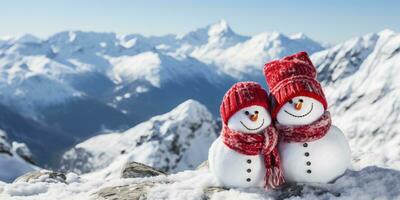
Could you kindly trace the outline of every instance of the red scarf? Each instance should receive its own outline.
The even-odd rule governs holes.
[[[284,179],[280,161],[279,152],[277,148],[278,134],[275,128],[271,125],[265,129],[264,134],[245,134],[231,130],[225,125],[224,126],[222,132],[223,143],[231,149],[239,153],[247,155],[256,155],[263,154],[266,169],[265,182],[266,180],[265,187],[268,188],[276,188],[284,183]]]
[[[331,117],[329,111],[325,111],[325,113],[316,121],[310,124],[306,125],[297,126],[283,125],[276,123],[275,125],[281,137],[284,142],[309,142],[320,139],[321,138],[326,135],[329,130],[331,126]]]

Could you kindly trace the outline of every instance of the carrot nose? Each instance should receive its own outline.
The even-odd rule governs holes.
[[[294,107],[295,107],[296,110],[301,110],[303,103],[301,102],[297,102]]]
[[[251,115],[250,116],[250,120],[252,121],[256,121],[258,118],[258,114],[253,114]]]

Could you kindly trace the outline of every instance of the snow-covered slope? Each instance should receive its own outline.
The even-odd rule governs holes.
[[[64,170],[71,170],[80,173],[84,173],[97,170],[93,175],[96,177],[113,177],[118,176],[124,163],[131,161],[140,162],[155,167],[164,171],[173,172],[179,171],[187,169],[192,169],[207,159],[208,149],[212,142],[217,136],[217,128],[212,116],[205,106],[193,100],[187,100],[168,113],[154,117],[122,133],[113,133],[101,135],[92,138],[77,145],[63,155],[62,165]]]
[[[312,59],[318,67],[319,77],[322,80],[325,93],[328,97],[329,107],[333,114],[333,122],[342,129],[350,141],[353,152],[370,156],[372,163],[381,163],[388,167],[400,169],[400,98],[400,80],[398,76],[400,73],[400,34],[387,30],[374,34],[369,34],[362,37],[355,38],[326,50],[313,54]]]
[[[11,182],[16,178],[30,171],[36,170],[40,169],[33,164],[33,160],[32,155],[28,147],[24,143],[12,142],[12,144],[9,143],[7,134],[2,130],[0,130],[0,181],[7,182]]]

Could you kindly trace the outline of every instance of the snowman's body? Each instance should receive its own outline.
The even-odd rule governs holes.
[[[237,152],[231,149],[223,143],[221,137],[218,137],[214,142],[211,147],[209,151],[209,163],[210,169],[222,185],[229,187],[263,187],[265,183],[264,179],[266,171],[264,164],[264,158],[260,155],[245,155]]]
[[[215,140],[209,150],[209,154],[208,158],[210,171],[223,186],[230,187],[263,187],[265,184],[264,177],[265,179],[266,170],[263,156],[262,154],[256,155],[247,155],[238,152],[225,145],[221,136]],[[227,126],[232,130],[247,134],[260,134],[264,129],[270,125],[271,121],[270,115],[266,109],[260,106],[251,106],[242,109],[235,113],[228,121]]]
[[[349,145],[343,133],[336,127],[332,125],[328,131],[323,137],[313,141],[300,143],[294,142],[289,143],[281,141],[278,146],[279,148],[285,180],[288,182],[321,183],[327,183],[342,175],[347,169],[351,168],[351,153]],[[299,96],[292,99],[281,108],[277,115],[277,120],[280,124],[292,126],[307,125],[315,121],[321,117],[325,111],[322,104],[313,98],[303,96]]]
[[[345,137],[341,131],[336,126],[332,126],[325,136],[315,141],[302,143],[294,143],[280,142],[279,147],[283,169],[284,175],[287,182],[315,182],[326,183],[332,181],[351,167],[351,154],[349,146]]]

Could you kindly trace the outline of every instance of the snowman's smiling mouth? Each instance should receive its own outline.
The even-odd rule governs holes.
[[[248,128],[241,120],[240,122],[245,128],[252,131],[260,129],[264,124],[264,120],[263,118],[261,125],[259,127],[255,128],[251,129],[253,128]]]
[[[310,110],[305,114],[303,115],[295,115],[285,110],[283,111],[290,115],[294,117],[295,117],[299,118],[304,117],[311,113],[313,109],[313,104],[312,102]]]

